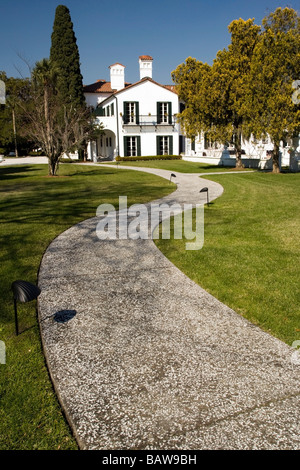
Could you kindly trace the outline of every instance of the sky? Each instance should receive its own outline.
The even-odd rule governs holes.
[[[4,70],[9,77],[29,77],[29,67],[33,67],[35,63],[45,57],[49,57],[52,33],[56,7],[61,3],[69,8],[79,51],[84,85],[93,83],[99,79],[109,80],[109,66],[117,62],[125,66],[125,81],[132,83],[139,80],[139,70],[138,59],[140,55],[151,55],[153,59],[153,79],[162,84],[172,84],[171,72],[189,56],[211,65],[219,49],[227,48],[230,41],[228,26],[234,19],[245,19],[254,18],[256,24],[261,24],[262,19],[277,8],[289,6],[300,12],[300,0],[292,0],[288,3],[271,0],[111,0],[0,0],[0,70]]]

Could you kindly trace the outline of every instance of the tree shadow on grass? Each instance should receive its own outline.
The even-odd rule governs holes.
[[[103,167],[104,168],[98,168],[91,170],[86,171],[82,170],[82,171],[76,167],[74,172],[69,174],[68,176],[99,176],[100,172],[103,176],[104,174],[107,175],[116,174],[117,172],[117,170],[113,168],[112,169]],[[74,168],[73,166],[72,169]]]
[[[2,181],[19,177],[22,178],[26,177],[26,173],[25,175],[24,173],[34,172],[38,170],[32,166],[22,165],[15,166],[10,166],[0,167],[0,180],[3,180]],[[27,176],[32,176],[31,174]]]

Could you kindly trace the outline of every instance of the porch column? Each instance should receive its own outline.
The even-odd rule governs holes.
[[[92,148],[91,141],[89,141],[87,145],[87,159],[92,161],[93,160],[92,155]]]

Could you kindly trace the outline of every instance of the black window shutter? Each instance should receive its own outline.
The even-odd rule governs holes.
[[[169,124],[172,124],[172,102],[168,102],[168,116]]]
[[[114,116],[114,103],[112,103],[111,106],[111,116]]]
[[[161,103],[159,102],[157,102],[157,124],[160,124],[161,122]]]
[[[139,124],[139,102],[135,102],[135,112],[136,124]]]
[[[179,153],[181,153],[185,152],[185,137],[183,136],[179,136]]]
[[[156,136],[156,141],[157,155],[160,155],[161,154],[160,149],[160,141],[161,137],[160,136]]]
[[[123,105],[123,120],[124,124],[127,124],[128,122],[128,116],[127,112],[128,108],[127,106],[127,102],[124,102]]]
[[[128,137],[126,136],[124,136],[124,155],[125,157],[128,156]]]
[[[173,155],[173,136],[169,136],[169,155]]]
[[[137,138],[137,156],[141,156],[141,137],[139,136],[135,137]]]

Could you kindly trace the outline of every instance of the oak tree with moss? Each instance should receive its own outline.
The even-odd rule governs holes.
[[[184,109],[176,116],[181,125],[187,137],[192,138],[206,128],[209,118],[207,114],[206,99],[206,94],[207,88],[206,81],[211,69],[211,67],[206,63],[201,62],[189,56],[184,63],[179,65],[171,74],[173,81],[176,85],[177,92],[180,100],[184,103]]]
[[[260,27],[254,24],[254,19],[249,19],[246,21],[239,19],[232,22],[228,28],[231,35],[231,42],[227,49],[219,51],[212,67],[209,82],[207,98],[211,116],[211,126],[216,139],[224,143],[229,143],[233,145],[236,153],[236,168],[242,167],[242,138],[249,138],[249,131],[247,107],[246,105],[248,93],[248,83],[251,66],[252,57],[259,37]]]
[[[279,150],[281,141],[287,141],[299,135],[300,129],[300,105],[294,102],[292,96],[294,91],[293,82],[300,79],[300,25],[299,16],[296,11],[291,8],[280,8],[263,19],[263,30],[253,56],[250,77],[250,85],[247,106],[251,129],[255,137],[260,138],[268,135],[273,143],[273,172],[280,172],[280,154]]]
[[[236,166],[240,168],[242,151],[241,144],[241,137],[246,131],[247,110],[245,104],[247,93],[247,84],[253,52],[258,39],[260,27],[254,24],[254,19],[245,20],[240,19],[232,22],[228,28],[231,35],[231,43],[227,49],[219,51],[211,67],[190,57],[172,73],[172,77],[178,88],[179,98],[185,102],[186,108],[178,117],[188,136],[204,131],[211,140],[224,144],[233,143],[236,151]]]

